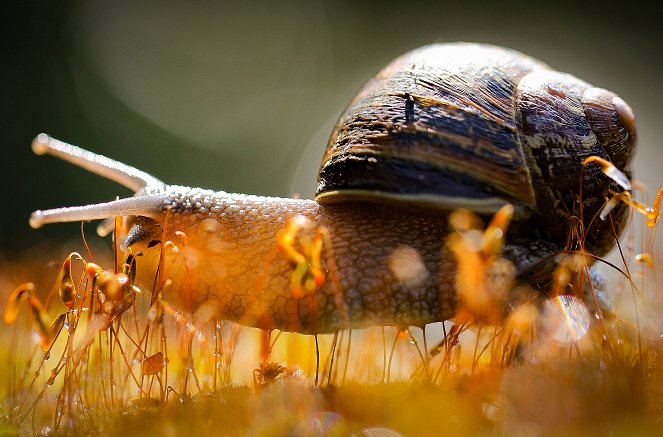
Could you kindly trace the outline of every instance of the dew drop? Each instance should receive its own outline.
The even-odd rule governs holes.
[[[552,337],[559,342],[566,343],[577,341],[583,337],[589,329],[591,316],[586,306],[583,301],[575,297],[566,295],[562,295],[545,302],[543,318],[545,330]]]

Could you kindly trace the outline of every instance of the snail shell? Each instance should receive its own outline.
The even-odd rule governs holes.
[[[170,300],[192,311],[206,301],[215,303],[221,317],[264,328],[314,333],[372,325],[423,325],[453,317],[457,302],[454,282],[456,263],[445,243],[448,232],[448,212],[458,207],[468,208],[480,214],[491,214],[507,203],[515,206],[515,217],[503,253],[513,263],[521,281],[543,283],[550,275],[556,253],[565,247],[579,222],[585,250],[602,256],[615,242],[609,223],[592,220],[603,206],[608,189],[615,186],[596,164],[582,165],[586,157],[596,156],[609,160],[628,174],[635,143],[635,119],[629,106],[614,94],[561,72],[516,51],[488,45],[460,43],[429,45],[402,55],[369,80],[342,114],[330,138],[319,174],[315,201],[252,196],[168,185],[137,169],[40,135],[32,146],[37,152],[50,152],[134,189],[136,196],[107,203],[35,212],[30,221],[35,228],[47,222],[73,221],[126,216],[119,233],[125,248],[142,249],[154,263],[159,251],[146,245],[151,239],[176,238],[176,229],[188,235],[183,262],[172,267]],[[321,268],[328,280],[302,296],[294,292],[289,281],[295,267],[288,259],[273,256],[281,232],[296,215],[329,233],[322,250]],[[611,211],[615,228],[620,232],[626,222],[626,207],[620,206]],[[108,231],[108,220],[100,227]]]
[[[532,217],[543,238],[549,241],[565,241],[570,216],[579,214],[578,189],[582,184],[584,216],[592,217],[605,202],[606,180],[596,165],[582,171],[582,163],[588,156],[600,156],[628,173],[635,146],[635,118],[629,106],[613,93],[593,86],[569,74],[557,72],[541,62],[516,51],[483,44],[457,43],[425,46],[402,55],[369,80],[342,114],[330,138],[319,174],[316,199],[324,203],[352,199],[393,201],[449,209],[461,207],[490,215],[506,203],[514,204],[520,221]],[[615,237],[603,227],[596,225],[591,236],[591,250],[602,253],[612,246]],[[626,208],[615,214],[615,220],[623,225]]]

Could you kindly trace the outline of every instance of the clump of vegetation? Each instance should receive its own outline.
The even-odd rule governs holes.
[[[1,382],[6,390],[0,422],[0,433],[40,434],[121,435],[129,432],[152,436],[219,432],[230,435],[466,435],[500,432],[506,435],[569,435],[637,433],[649,434],[663,430],[663,378],[662,307],[653,243],[663,189],[650,208],[621,193],[604,209],[624,201],[645,217],[642,253],[634,253],[634,233],[641,215],[632,220],[627,248],[619,247],[624,266],[607,265],[619,272],[621,279],[605,287],[595,283],[589,267],[592,256],[574,247],[561,255],[552,286],[545,298],[526,288],[514,290],[513,269],[499,254],[509,222],[510,208],[502,209],[486,227],[471,213],[458,211],[449,219],[454,231],[448,243],[458,261],[459,310],[454,320],[425,327],[378,327],[314,336],[264,331],[217,319],[205,305],[194,314],[185,314],[162,299],[162,292],[169,287],[168,266],[162,264],[149,291],[135,286],[137,253],[91,254],[70,253],[54,272],[41,270],[42,259],[4,261],[0,273],[5,303],[1,353],[8,365]],[[173,241],[160,241],[163,251],[178,251]],[[34,283],[8,284],[28,275],[38,278]]]

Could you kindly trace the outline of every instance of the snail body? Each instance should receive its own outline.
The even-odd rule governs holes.
[[[583,226],[585,249],[599,256],[607,252],[615,241],[608,224],[591,220],[603,206],[607,190],[615,185],[594,165],[582,166],[588,156],[604,158],[628,173],[635,142],[635,123],[631,108],[614,94],[552,69],[534,59],[514,51],[487,45],[461,43],[428,45],[401,56],[368,81],[341,116],[329,140],[319,174],[315,201],[244,195],[168,185],[138,170],[40,134],[32,145],[37,153],[53,153],[134,189],[136,196],[107,203],[35,212],[30,220],[34,228],[49,222],[106,219],[101,227],[107,231],[109,217],[124,216],[119,233],[123,247],[145,252],[142,262],[155,268],[161,249],[147,245],[151,240],[177,240],[176,230],[186,233],[186,241],[168,273],[172,284],[164,298],[190,311],[209,301],[221,317],[259,328],[318,333],[372,325],[423,325],[452,318],[458,303],[453,283],[457,265],[447,245],[449,211],[462,207],[487,216],[508,203],[514,206],[514,220],[503,251],[522,281],[534,282],[532,273],[549,272],[556,253],[565,247],[572,217],[578,217]],[[318,254],[325,280],[300,290],[293,286],[293,259],[275,252],[294,216],[306,221],[306,239],[300,246]],[[619,206],[612,211],[614,226],[621,231],[626,221],[626,207]]]

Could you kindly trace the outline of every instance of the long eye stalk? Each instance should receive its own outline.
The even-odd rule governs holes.
[[[163,201],[163,196],[158,195],[148,195],[115,200],[110,202],[70,207],[66,207],[47,210],[42,211],[38,210],[32,213],[29,222],[31,227],[37,229],[45,224],[63,222],[83,221],[133,215],[149,216],[158,210]]]
[[[38,155],[48,154],[53,155],[96,174],[116,182],[136,192],[146,187],[155,187],[166,186],[163,182],[147,173],[125,164],[106,157],[83,149],[61,141],[51,137],[46,134],[41,133],[33,140],[32,149]]]
[[[157,194],[139,194],[138,196],[97,204],[68,207],[33,212],[29,222],[31,227],[38,228],[48,223],[82,221],[101,219],[105,219],[97,229],[98,233],[103,236],[109,233],[113,225],[113,218],[117,216],[134,215],[150,216],[158,211],[163,200],[161,193],[165,191],[166,185],[158,179],[140,170],[122,163],[58,140],[41,133],[33,140],[32,149],[37,154],[51,154],[106,178],[114,181],[136,192],[153,193]]]

